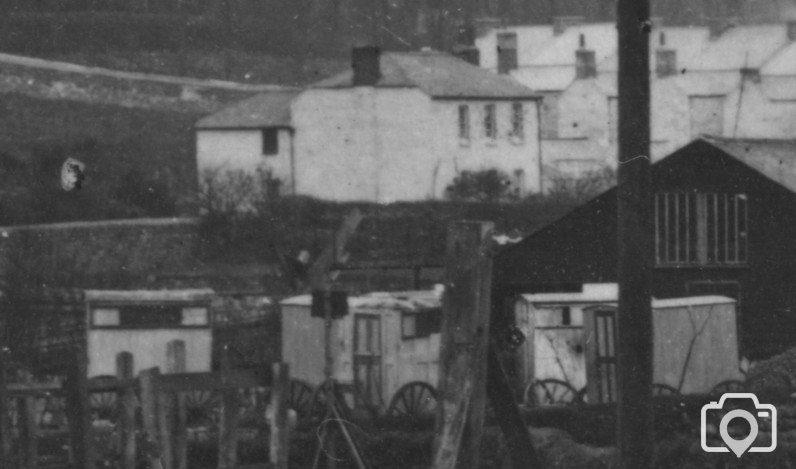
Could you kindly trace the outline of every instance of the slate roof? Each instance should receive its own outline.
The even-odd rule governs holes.
[[[292,90],[269,91],[244,100],[221,110],[198,121],[195,128],[208,130],[215,129],[256,129],[272,127],[292,128],[290,106],[293,99],[299,94],[300,90],[290,89]]]
[[[708,41],[701,51],[684,65],[690,70],[710,71],[731,70],[738,70],[745,67],[750,68],[759,68],[775,54],[789,43],[786,32],[786,24],[774,24],[772,25],[746,25],[733,27],[721,34],[718,38]]]
[[[433,98],[473,98],[496,99],[537,99],[538,97],[533,91],[513,79],[495,74],[489,71],[472,65],[462,60],[447,54],[435,51],[422,52],[382,52],[380,58],[381,78],[375,87],[396,88],[402,87],[417,88]],[[353,79],[353,70],[349,70],[314,84],[312,88],[322,88],[335,89],[352,87]]]
[[[715,146],[768,178],[793,192],[796,192],[796,140],[754,139],[733,139],[707,136],[702,139]]]

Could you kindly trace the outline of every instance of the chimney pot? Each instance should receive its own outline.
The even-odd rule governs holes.
[[[381,77],[380,68],[380,49],[376,46],[353,47],[352,54],[353,82],[353,86],[375,86]]]
[[[738,19],[734,17],[716,17],[718,18],[713,18],[708,21],[709,35],[709,39],[716,39],[720,37],[724,32],[738,24]]]
[[[566,29],[572,26],[576,26],[581,24],[585,21],[583,16],[554,16],[553,19],[553,31],[554,35],[560,35],[564,33]]]

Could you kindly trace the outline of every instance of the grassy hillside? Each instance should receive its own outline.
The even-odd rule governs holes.
[[[173,112],[60,100],[42,99],[20,94],[0,94],[0,185],[3,194],[0,200],[0,225],[81,219],[93,219],[172,215],[185,208],[195,189],[196,180],[192,126],[200,112]],[[60,172],[63,161],[70,156],[86,163],[86,178],[82,190],[67,192],[60,188]]]

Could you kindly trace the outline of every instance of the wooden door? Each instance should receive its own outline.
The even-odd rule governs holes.
[[[595,355],[594,359],[597,396],[597,403],[615,402],[617,396],[615,339],[616,335],[616,326],[615,322],[616,312],[612,310],[595,310],[594,315],[594,327]]]
[[[354,383],[358,394],[368,406],[378,407],[383,404],[382,393],[382,385],[381,328],[381,319],[378,315],[366,314],[355,314],[354,319],[354,345],[353,349]]]

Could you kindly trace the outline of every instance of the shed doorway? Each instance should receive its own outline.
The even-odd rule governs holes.
[[[354,372],[354,382],[357,392],[367,406],[381,406],[382,381],[381,372],[381,319],[378,315],[364,314],[355,314],[354,319],[354,354],[353,358]]]

